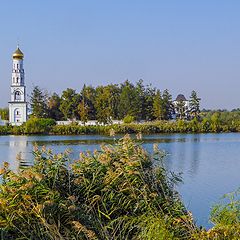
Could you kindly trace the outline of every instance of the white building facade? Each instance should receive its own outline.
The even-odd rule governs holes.
[[[181,119],[182,117],[187,119],[189,116],[190,104],[189,100],[187,100],[183,94],[179,94],[175,100],[173,102],[174,110],[175,114],[174,118],[178,118],[180,116]],[[181,116],[182,115],[184,116]]]
[[[19,46],[16,51],[13,54],[12,76],[11,83],[11,99],[9,103],[9,123],[12,125],[20,125],[27,121],[27,107],[26,96],[25,75],[23,65],[23,61],[24,55],[20,49],[19,50]]]

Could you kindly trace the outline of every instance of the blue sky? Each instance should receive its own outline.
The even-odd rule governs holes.
[[[25,55],[25,66],[27,90],[29,94],[35,84],[52,92],[60,93],[68,87],[80,90],[84,83],[94,85],[122,82],[127,79],[134,82],[142,78],[146,84],[151,83],[162,90],[168,88],[174,97],[179,93],[189,96],[193,89],[197,91],[202,99],[202,107],[209,108],[226,108],[230,109],[240,107],[240,13],[240,0],[200,0],[196,1],[188,0],[143,0],[43,0],[39,1],[25,0],[0,1],[0,106],[6,106],[10,96],[9,86],[11,79],[11,56],[18,42]]]

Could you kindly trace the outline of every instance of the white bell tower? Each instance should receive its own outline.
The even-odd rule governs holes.
[[[11,83],[11,100],[9,103],[9,123],[12,125],[20,125],[27,121],[27,109],[26,94],[26,90],[24,78],[24,74],[23,61],[24,55],[20,49],[19,50],[19,46],[16,51],[13,54],[12,78]]]

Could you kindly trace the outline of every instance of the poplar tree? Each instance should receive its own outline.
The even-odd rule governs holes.
[[[89,107],[88,107],[86,103],[85,105],[85,101],[83,98],[82,100],[79,104],[78,106],[78,110],[80,118],[80,119],[84,124],[85,126],[85,124],[89,119]]]
[[[81,97],[84,101],[84,105],[88,110],[88,116],[89,120],[95,120],[96,118],[96,110],[94,105],[95,103],[96,92],[95,88],[91,86],[86,86],[85,83],[81,91]],[[80,117],[81,119],[81,116]]]
[[[164,118],[164,110],[163,101],[160,90],[157,90],[155,97],[154,95],[153,106],[153,116],[158,120],[163,120]]]

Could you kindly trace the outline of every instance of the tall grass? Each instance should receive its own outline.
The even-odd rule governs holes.
[[[134,142],[127,135],[114,145],[102,146],[101,151],[81,153],[78,161],[71,161],[68,156],[68,152],[61,154],[53,154],[51,150],[39,149],[34,150],[35,161],[34,165],[17,173],[10,170],[6,162],[1,170],[2,180],[0,187],[0,229],[2,239],[101,239],[105,240],[140,239],[190,239],[196,229],[191,216],[184,207],[174,187],[178,177],[167,174],[158,151],[152,156],[145,151],[142,147]],[[158,165],[154,164],[158,160]]]

